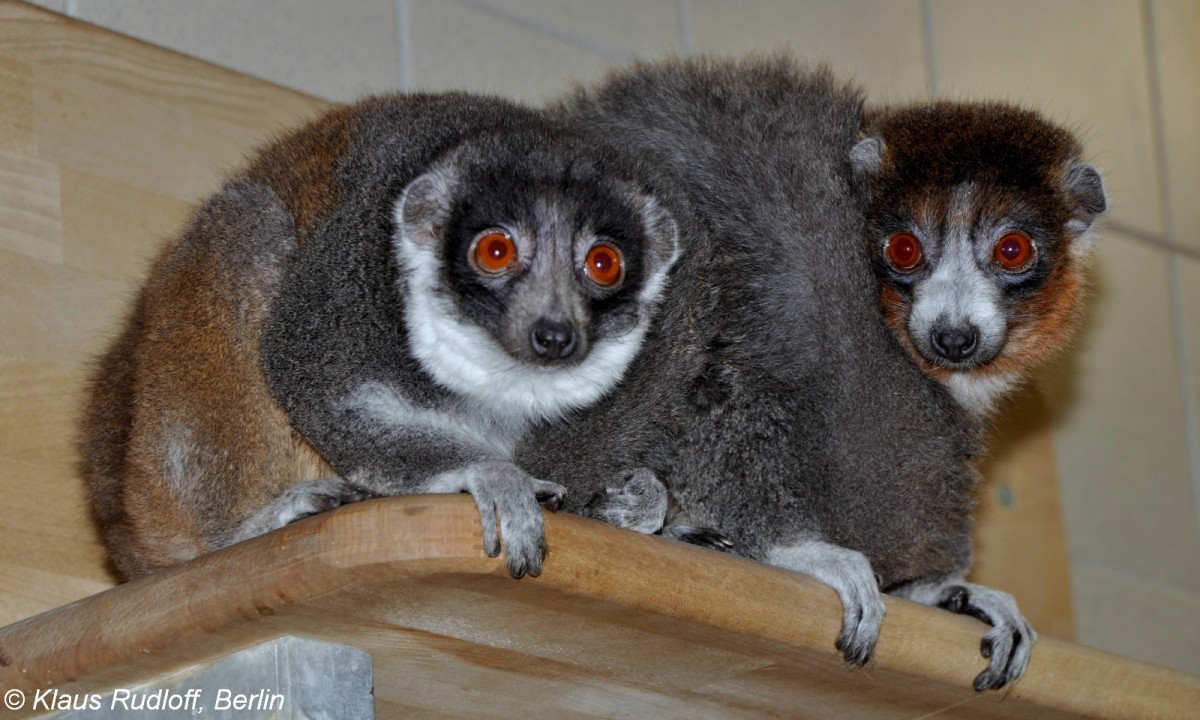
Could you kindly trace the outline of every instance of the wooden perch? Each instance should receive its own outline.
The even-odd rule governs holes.
[[[842,609],[834,593],[814,580],[761,564],[567,515],[546,515],[550,553],[542,577],[512,580],[499,560],[484,556],[477,513],[468,496],[396,497],[351,505],[0,629],[0,686],[28,691],[55,686],[71,692],[93,692],[136,683],[288,633],[355,646],[373,655],[378,717],[661,718],[843,716],[875,718],[964,717],[1186,717],[1200,707],[1200,679],[1050,639],[1039,641],[1027,676],[1007,692],[978,694],[969,686],[985,664],[978,647],[986,627],[978,621],[891,598],[874,662],[862,669],[847,668],[833,647]]]

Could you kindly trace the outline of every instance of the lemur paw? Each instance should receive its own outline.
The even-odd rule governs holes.
[[[659,534],[663,537],[678,540],[709,549],[722,552],[729,552],[735,547],[735,543],[729,538],[718,530],[711,528],[680,524],[681,525],[665,525]]]
[[[936,605],[956,613],[971,615],[992,626],[981,641],[981,654],[990,661],[988,667],[975,678],[972,686],[978,691],[999,689],[1019,679],[1027,668],[1037,636],[1032,627],[1019,611],[1015,601],[1009,594],[982,586],[965,583],[946,587]]]
[[[843,655],[847,663],[857,666],[864,665],[871,657],[875,648],[886,609],[881,596],[878,581],[869,561],[862,553],[818,540],[804,540],[792,545],[777,546],[769,551],[765,559],[770,564],[810,575],[830,586],[838,595],[843,605],[843,623],[834,645]]]
[[[311,480],[288,488],[269,504],[241,523],[229,540],[229,544],[267,533],[297,521],[347,504],[372,498],[377,496],[366,488],[339,478]]]
[[[547,551],[542,513],[538,502],[544,502],[551,511],[561,507],[567,489],[559,484],[532,478],[510,462],[481,462],[446,473],[430,482],[429,492],[466,491],[473,497],[480,514],[484,551],[490,558],[500,555],[502,539],[508,573],[514,578],[540,575]]]
[[[583,516],[601,520],[614,526],[646,534],[654,533],[663,527],[668,505],[667,490],[651,470],[640,468],[620,473],[612,479],[604,490],[595,494],[579,513]]]

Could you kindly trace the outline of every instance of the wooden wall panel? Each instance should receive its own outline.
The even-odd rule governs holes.
[[[317,113],[328,104],[16,2],[0,2],[0,490],[5,500],[0,506],[0,626],[108,587],[114,582],[87,509],[83,486],[74,468],[73,433],[89,363],[105,347],[161,241],[180,230],[194,204],[217,188],[222,175],[241,164],[246,154],[266,137]]]

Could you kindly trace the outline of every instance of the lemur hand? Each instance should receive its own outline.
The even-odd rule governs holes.
[[[830,586],[837,593],[843,604],[843,624],[835,645],[851,665],[863,665],[871,658],[877,641],[885,611],[876,576],[867,558],[861,553],[816,539],[807,539],[785,546],[778,546],[768,551],[765,561],[770,564],[810,575]]]
[[[542,514],[538,502],[543,502],[551,511],[560,508],[567,489],[558,484],[533,478],[512,463],[496,461],[475,463],[443,474],[430,481],[428,492],[468,492],[473,498],[480,513],[484,550],[490,558],[500,554],[502,538],[505,551],[507,569],[512,577],[520,578],[527,574],[535,577],[541,573],[543,560],[547,552]]]

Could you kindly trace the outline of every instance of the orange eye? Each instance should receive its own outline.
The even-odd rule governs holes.
[[[1010,271],[1016,271],[1025,268],[1030,262],[1034,254],[1034,247],[1029,238],[1020,232],[1011,232],[1004,235],[995,246],[993,255],[996,262],[1004,269]]]
[[[623,259],[619,250],[611,245],[597,244],[590,249],[585,260],[585,271],[587,275],[593,282],[602,287],[611,287],[620,282],[623,277]]]
[[[510,236],[506,233],[498,231],[490,231],[481,235],[474,241],[471,252],[475,268],[481,273],[491,275],[502,273],[517,263],[517,250]]]
[[[923,259],[922,247],[918,239],[912,233],[899,232],[889,238],[886,248],[886,254],[889,262],[894,269],[901,272],[908,272],[917,268],[921,263]]]

